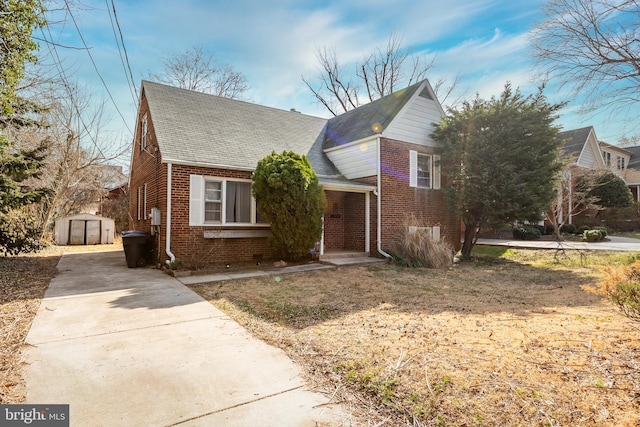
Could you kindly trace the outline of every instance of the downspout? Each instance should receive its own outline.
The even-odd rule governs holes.
[[[377,188],[375,194],[377,197],[377,251],[382,255],[387,258],[391,258],[391,255],[382,250],[381,233],[382,228],[381,223],[381,162],[380,135],[378,135],[377,140]]]
[[[166,242],[165,253],[171,258],[168,260],[166,260],[166,264],[168,265],[175,261],[176,257],[170,250],[171,236],[171,209],[172,187],[172,164],[168,162],[167,167],[167,203],[166,236]]]

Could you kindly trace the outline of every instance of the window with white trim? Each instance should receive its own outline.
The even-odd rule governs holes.
[[[256,204],[251,192],[251,181],[217,178],[211,178],[198,175],[190,175],[190,226],[217,224],[243,224],[247,225],[261,223],[256,211]]]
[[[434,189],[440,189],[441,174],[440,169],[440,156],[437,155],[423,154],[413,150],[410,150],[410,174],[409,179],[411,187]]]
[[[617,169],[620,170],[624,170],[625,168],[625,158],[622,156],[617,156]]]
[[[146,113],[145,115],[142,119],[141,124],[141,141],[140,143],[141,151],[145,149],[147,145],[147,133],[148,131],[147,126],[148,128],[147,122],[147,118]]]

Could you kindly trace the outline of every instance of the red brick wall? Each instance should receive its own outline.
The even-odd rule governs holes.
[[[190,174],[241,179],[251,179],[251,172],[207,168],[191,166],[172,165],[172,209],[171,250],[183,263],[196,267],[202,267],[210,265],[249,261],[256,259],[270,259],[272,254],[265,238],[245,238],[211,239],[202,237],[205,230],[219,230],[225,228],[220,226],[201,226],[193,227],[189,226],[189,194]],[[232,230],[245,229],[257,229],[264,230],[264,227],[233,227]]]
[[[436,154],[433,148],[382,138],[381,143],[381,185],[382,203],[381,207],[382,249],[393,248],[398,243],[401,226],[407,215],[414,215],[421,225],[430,226],[441,226],[441,237],[453,244],[456,249],[460,247],[460,221],[449,212],[444,191],[430,189],[410,187],[409,182],[410,156],[409,151],[413,150],[425,154]],[[441,184],[443,188],[447,185],[443,177]]]
[[[327,208],[324,217],[324,250],[327,251],[345,249],[345,198],[347,193],[332,191],[325,191],[327,202]]]
[[[144,95],[141,100],[140,112],[136,126],[132,157],[132,163],[129,192],[129,223],[130,229],[151,232],[151,221],[149,217],[152,207],[159,207],[161,214],[160,234],[156,233],[152,239],[154,250],[154,261],[159,263],[164,253],[164,224],[166,224],[166,175],[167,169],[166,164],[161,164],[161,157],[155,137],[152,117],[148,114],[148,104]],[[137,220],[138,192],[139,187],[142,192],[145,184],[147,184],[147,209],[142,219]],[[147,113],[147,148],[141,152],[140,145],[141,123],[145,113]]]
[[[344,215],[345,219],[344,242],[344,248],[350,250],[365,251],[365,194],[361,193],[346,193],[344,200]]]
[[[251,173],[244,171],[234,171],[177,165],[173,164],[172,170],[171,252],[187,267],[203,267],[210,265],[249,261],[259,258],[269,259],[272,255],[266,238],[218,239],[205,239],[203,235],[205,230],[218,230],[222,227],[209,226],[205,227],[189,227],[189,175],[194,174],[232,178],[251,179]],[[148,111],[148,105],[144,95],[141,101],[139,121],[136,125],[136,135],[133,145],[129,210],[131,229],[152,232],[151,221],[148,217],[152,207],[159,207],[161,214],[161,224],[152,238],[156,263],[164,264],[170,257],[166,254],[167,188],[168,165],[162,162],[161,154],[157,151],[157,147],[152,116],[147,115],[148,130],[147,147],[144,151],[140,151],[140,131],[142,118]],[[137,221],[137,189],[147,183],[147,212],[143,219]]]

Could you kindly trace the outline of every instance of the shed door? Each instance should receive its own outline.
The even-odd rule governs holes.
[[[90,220],[86,222],[86,244],[91,245],[100,244],[100,237],[101,225],[99,220]]]
[[[85,220],[71,220],[70,229],[70,234],[69,245],[81,245],[85,244]]]

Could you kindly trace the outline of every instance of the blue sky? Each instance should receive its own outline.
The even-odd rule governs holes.
[[[244,96],[248,101],[283,109],[295,108],[306,114],[328,117],[326,110],[316,102],[302,81],[301,75],[313,82],[318,74],[316,49],[324,46],[335,49],[339,61],[347,70],[376,48],[382,48],[393,31],[414,51],[435,58],[435,66],[428,78],[433,81],[441,77],[453,79],[457,73],[463,75],[456,94],[471,98],[477,93],[486,98],[499,94],[508,80],[526,94],[534,92],[539,83],[535,81],[527,34],[542,15],[543,0],[516,1],[508,0],[333,0],[326,1],[314,0],[114,0],[135,84],[138,90],[142,79],[162,71],[162,59],[197,45],[245,75],[251,88]],[[68,75],[91,87],[96,101],[105,99],[111,132],[123,143],[131,142],[136,112],[136,106],[123,67],[107,8],[112,1],[79,1],[72,12],[99,71],[124,119],[116,110],[86,52],[82,50],[57,47]],[[634,129],[606,114],[586,116],[575,114],[580,104],[574,100],[565,107],[558,122],[565,130],[593,125],[600,139],[614,144],[626,133],[633,133]],[[61,45],[82,47],[82,42],[72,21],[67,17],[66,24],[51,26],[52,38]],[[550,90],[545,93],[552,102],[567,101],[560,90]],[[47,53],[48,49],[43,45],[40,52]]]

